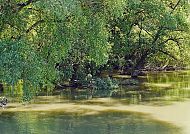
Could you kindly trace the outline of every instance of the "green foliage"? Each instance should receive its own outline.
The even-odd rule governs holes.
[[[173,64],[187,65],[189,45],[189,5],[186,0],[177,1],[173,0],[166,1],[150,0],[143,1],[139,0],[61,0],[49,0],[45,1],[35,0],[0,0],[0,81],[14,87],[19,81],[23,81],[23,92],[24,100],[32,99],[31,94],[36,94],[41,87],[47,90],[52,90],[57,82],[79,80],[84,82],[88,74],[95,75],[99,67],[104,66],[107,62],[114,66],[131,66],[134,68],[138,68],[142,67],[146,64],[155,64],[159,66],[166,63]],[[99,85],[104,89],[113,88],[112,80],[97,80]],[[178,62],[174,62],[177,58]],[[155,63],[158,59],[159,63]],[[86,65],[91,64],[90,67]]]
[[[112,79],[109,77],[107,78],[96,78],[95,81],[95,90],[110,90],[118,88],[118,84],[117,80]]]
[[[111,30],[112,37],[109,41],[114,43],[113,50],[113,57],[117,57],[117,59],[125,59],[126,63],[123,65],[127,65],[129,60],[133,62],[132,68],[139,69],[145,66],[154,56],[157,57],[156,55],[165,55],[166,59],[171,60],[175,60],[177,64],[184,60],[187,49],[182,49],[190,47],[188,42],[187,44],[187,38],[189,31],[189,20],[188,22],[189,14],[189,4],[185,3],[187,1],[159,1],[153,0],[142,1],[138,0],[134,1],[133,0],[129,0],[127,6],[126,4],[126,9],[124,17],[116,18],[110,21],[110,25],[109,26]],[[166,62],[165,59],[161,62]],[[189,59],[185,59],[186,61]]]

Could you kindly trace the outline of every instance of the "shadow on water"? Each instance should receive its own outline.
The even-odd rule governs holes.
[[[141,114],[116,112],[107,112],[99,114],[91,115],[84,115],[84,116],[73,114],[67,114],[56,112],[18,112],[14,113],[2,113],[0,117],[0,126],[1,134],[127,134],[167,134],[180,134],[180,129],[175,127],[170,124],[165,123],[160,121],[152,120],[147,118],[146,115]]]
[[[140,84],[136,85],[126,85],[128,86],[122,85],[118,88],[120,89],[110,90],[97,90],[92,92],[89,90],[76,89],[71,92],[71,89],[66,89],[58,93],[59,94],[63,97],[70,100],[86,100],[94,98],[103,98],[110,97],[115,99],[123,103],[128,104],[132,104],[163,105],[167,105],[173,102],[174,101],[183,101],[189,98],[190,98],[190,71],[177,71],[175,72],[160,72],[150,73],[145,77],[139,78],[138,80]],[[123,79],[123,76],[120,77]]]
[[[139,84],[129,85],[120,85],[119,89],[111,90],[101,90],[81,89],[77,89],[69,88],[61,90],[59,90],[49,93],[43,93],[44,97],[40,96],[36,97],[33,101],[33,103],[39,103],[37,104],[44,103],[50,103],[52,102],[56,103],[71,102],[76,102],[79,100],[91,100],[94,98],[111,98],[116,100],[120,103],[127,104],[132,104],[155,105],[166,105],[170,104],[174,101],[183,101],[189,98],[190,98],[190,71],[176,71],[172,72],[156,72],[147,74],[147,76],[141,77],[137,80]],[[129,78],[122,75],[117,75],[117,79],[120,81],[124,80],[129,79]],[[46,97],[47,94],[50,97]],[[11,101],[14,102],[15,100]]]

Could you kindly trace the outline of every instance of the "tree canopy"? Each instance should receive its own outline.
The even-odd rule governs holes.
[[[182,66],[188,64],[189,50],[189,4],[187,0],[49,0],[45,1],[39,0],[0,0],[0,81],[14,87],[19,81],[23,81],[23,87],[25,95],[30,92],[28,87],[38,89],[41,85],[52,88],[57,81],[63,77],[72,77],[72,73],[76,73],[74,66],[77,65],[83,68],[88,64],[98,67],[108,64],[122,66],[132,66],[133,69],[139,69],[147,65],[152,65],[159,66],[180,64]],[[69,76],[67,70],[70,70],[71,74]]]

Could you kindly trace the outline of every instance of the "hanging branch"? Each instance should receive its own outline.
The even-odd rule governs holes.
[[[39,1],[40,0],[28,0],[28,1],[20,3],[17,4],[18,7],[18,11],[20,11],[25,7],[31,4],[32,3]]]
[[[177,58],[173,55],[166,51],[164,51],[160,49],[158,49],[158,51],[174,59],[174,60],[178,60],[178,58]]]
[[[172,8],[171,15],[175,9],[176,9],[179,4],[180,4],[181,0],[178,0],[178,1],[174,7]]]
[[[44,22],[44,20],[40,20],[36,22],[31,26],[31,27],[26,30],[26,33],[28,33],[33,29],[40,24]]]

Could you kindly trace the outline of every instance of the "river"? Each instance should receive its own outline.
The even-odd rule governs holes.
[[[150,73],[146,76],[139,78],[141,84],[138,86],[121,86],[118,90],[110,91],[104,91],[104,95],[99,94],[100,91],[95,92],[91,97],[88,92],[81,90],[71,94],[70,90],[59,91],[53,95],[36,97],[30,104],[25,104],[14,102],[10,102],[5,108],[0,110],[0,133],[3,134],[189,134],[190,132],[190,71],[177,71],[173,72],[158,72]]]

